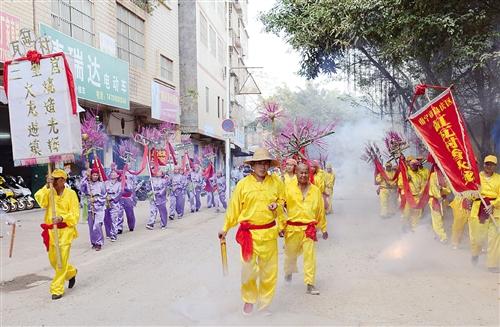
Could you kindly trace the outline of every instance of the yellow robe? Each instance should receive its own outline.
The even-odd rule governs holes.
[[[419,171],[415,172],[408,167],[407,172],[409,183],[410,191],[413,196],[414,200],[418,203],[424,189],[427,181],[426,174]],[[419,222],[422,215],[422,209],[415,209],[410,207],[409,203],[406,203],[405,207],[403,211],[403,217],[405,224],[410,224],[411,229],[415,230]],[[401,174],[398,178],[398,186],[401,190],[401,194],[405,194],[404,193],[402,177]]]
[[[297,183],[297,177],[294,173],[291,177],[288,173],[285,172],[284,175],[284,183],[286,187],[290,182],[293,182]]]
[[[326,182],[325,184],[326,178],[325,173],[323,170],[319,169],[318,170],[314,176],[314,185],[316,185],[320,190],[322,194],[325,193]]]
[[[316,227],[320,229],[322,232],[326,232],[327,225],[323,200],[321,192],[315,185],[311,185],[304,199],[304,197],[297,183],[287,185],[285,198],[287,205],[287,221],[307,223],[313,222],[317,223]],[[285,231],[285,275],[290,275],[297,271],[297,258],[302,252],[304,256],[304,283],[307,285],[314,285],[315,281],[316,267],[316,261],[315,242],[304,234],[307,226],[295,226],[287,225]]]
[[[51,294],[60,295],[64,294],[64,282],[76,276],[76,269],[68,262],[70,253],[71,243],[78,235],[76,227],[78,222],[80,209],[78,199],[76,193],[71,189],[65,188],[60,196],[54,191],[54,196],[56,216],[61,216],[68,227],[60,229],[58,229],[59,245],[61,256],[61,270],[57,266],[57,259],[55,247],[53,230],[49,230],[50,239],[48,255],[51,264],[55,271],[55,275],[51,283],[50,288]],[[49,200],[50,190],[45,186],[35,193],[35,198],[40,207],[45,209],[45,216],[44,220],[46,224],[52,224],[52,212]]]
[[[283,213],[284,197],[284,184],[279,177],[267,175],[261,183],[252,174],[239,181],[232,195],[227,211],[223,228],[226,232],[231,228],[243,221],[247,221],[252,224],[259,225],[267,224],[277,220],[278,226],[267,229],[251,230],[253,241],[253,254],[251,260],[246,262],[242,259],[242,279],[241,292],[242,300],[246,303],[258,303],[261,309],[267,307],[273,299],[276,287],[278,268],[278,251],[277,246],[278,228],[284,229],[285,218]],[[276,201],[280,205],[274,212],[268,209],[268,205]]]
[[[377,185],[379,185],[380,214],[381,217],[387,217],[395,214],[396,210],[396,180],[388,182],[387,183],[381,174],[377,174],[375,181]],[[389,171],[385,170],[387,177],[390,179],[394,178],[395,171]]]
[[[471,231],[471,246],[472,256],[476,256],[480,254],[483,243],[487,240],[487,267],[490,268],[499,267],[500,263],[500,236],[494,222],[490,219],[486,220],[484,224],[481,224],[478,217],[480,204],[480,200],[475,200],[472,207],[471,214],[471,218],[469,223],[469,227]],[[481,185],[480,192],[483,197],[495,198],[495,200],[490,203],[493,207],[493,216],[497,225],[500,225],[500,174],[494,173],[489,179],[482,171],[480,174],[480,179]]]
[[[429,205],[431,213],[432,225],[434,231],[441,242],[447,242],[447,235],[444,229],[443,220],[443,215],[447,207],[446,202],[443,202],[443,196],[450,195],[451,191],[446,182],[446,186],[440,186],[437,173],[433,172],[430,176],[429,194],[430,196],[429,201]],[[432,206],[433,198],[437,199],[441,205],[441,210],[435,211]]]
[[[335,182],[336,177],[335,172],[332,171],[332,173],[325,172],[326,179],[325,182],[325,192],[327,195],[327,201],[328,199],[327,208],[327,213],[331,213],[332,212],[332,208],[333,196],[334,192],[333,190]]]

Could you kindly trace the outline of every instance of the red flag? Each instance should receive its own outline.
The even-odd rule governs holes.
[[[453,190],[458,193],[470,191],[478,191],[480,185],[479,172],[468,134],[462,117],[457,107],[450,88],[448,88],[442,93],[421,109],[408,118],[415,129],[417,134],[427,146],[434,159],[441,170],[447,177]]]
[[[95,169],[99,171],[99,173],[101,181],[106,181],[107,179],[107,177],[105,173],[104,168],[98,156],[96,156],[93,161],[93,169]]]

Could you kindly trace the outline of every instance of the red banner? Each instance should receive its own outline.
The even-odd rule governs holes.
[[[426,145],[440,168],[447,177],[453,190],[458,193],[479,190],[480,181],[479,178],[479,172],[468,134],[462,117],[458,109],[450,89],[448,88],[424,107],[420,110],[409,117],[411,123],[419,136]]]

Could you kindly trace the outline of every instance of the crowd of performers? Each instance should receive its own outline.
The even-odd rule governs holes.
[[[396,215],[398,206],[401,210],[403,219],[403,231],[413,231],[417,227],[425,209],[429,208],[435,238],[444,244],[448,243],[450,232],[446,230],[443,218],[453,215],[453,222],[451,228],[451,244],[454,249],[458,249],[464,233],[465,226],[468,225],[472,264],[477,264],[479,256],[485,247],[487,255],[486,264],[489,271],[498,273],[500,264],[500,176],[497,172],[498,160],[495,155],[488,155],[482,160],[483,169],[480,173],[480,192],[485,201],[484,204],[478,196],[453,195],[447,180],[437,165],[432,164],[432,159],[428,158],[432,166],[425,167],[423,157],[417,157],[409,156],[405,158],[406,174],[402,172],[401,165],[395,166],[390,162],[386,162],[384,169],[376,174],[375,179],[380,202],[380,216],[384,218]],[[405,197],[405,192],[411,192],[411,198]]]
[[[302,162],[288,158],[283,174],[278,168],[279,164],[266,149],[261,148],[256,150],[252,158],[246,161],[252,168],[252,173],[238,182],[232,195],[227,210],[223,227],[219,234],[220,239],[225,240],[228,230],[239,225],[236,238],[241,247],[242,270],[241,287],[241,296],[243,303],[243,315],[250,315],[254,310],[254,305],[260,310],[267,311],[275,293],[278,271],[278,237],[284,237],[285,248],[284,269],[286,282],[291,282],[293,273],[297,272],[297,258],[303,254],[304,276],[303,278],[307,294],[316,295],[321,294],[315,285],[316,269],[316,253],[317,229],[321,231],[323,240],[328,238],[326,213],[332,211],[332,200],[335,177],[331,165],[327,165],[327,171],[322,170],[319,162],[306,160]]]
[[[130,172],[118,169],[112,164],[107,175],[102,166],[94,165],[91,169],[88,164],[86,169],[82,170],[80,182],[76,191],[68,186],[68,174],[66,170],[56,169],[47,179],[47,184],[35,193],[35,198],[41,208],[46,208],[45,221],[41,226],[43,230],[42,236],[47,250],[50,262],[56,272],[50,287],[53,300],[63,297],[65,281],[69,281],[68,288],[75,286],[77,271],[68,261],[72,241],[78,236],[76,227],[80,220],[82,210],[87,210],[90,242],[93,249],[100,252],[107,237],[112,243],[123,233],[125,217],[129,231],[133,232],[136,227],[136,219],[134,208],[137,203],[138,176]],[[152,169],[152,180],[144,182],[147,187],[150,208],[146,228],[152,230],[158,220],[161,229],[166,229],[168,220],[184,218],[187,199],[191,213],[198,212],[202,206],[201,199],[202,191],[207,195],[207,208],[226,209],[226,177],[220,172],[208,176],[204,176],[199,165],[194,165],[194,170],[184,171],[177,166],[172,172],[165,172],[160,169]],[[52,186],[54,191],[55,215],[51,213],[49,198]],[[54,226],[57,226],[59,245],[57,251],[55,245]],[[60,252],[59,260],[56,252]]]
[[[90,242],[95,250],[100,251],[104,243],[105,235],[113,243],[123,231],[124,225],[124,216],[126,216],[129,231],[134,231],[136,223],[134,208],[137,202],[136,189],[138,184],[136,175],[117,169],[113,164],[108,175],[97,167],[90,169],[83,170],[79,191],[81,197],[87,205]],[[153,170],[151,180],[145,185],[149,187],[148,195],[150,208],[146,228],[152,230],[158,220],[161,229],[167,228],[167,221],[184,217],[187,199],[191,213],[198,212],[201,208],[201,192],[207,193],[207,208],[215,207],[217,212],[221,209],[226,209],[226,182],[225,177],[220,171],[209,177],[203,176],[199,165],[191,171],[184,171],[179,167],[175,167],[171,173],[160,169]]]

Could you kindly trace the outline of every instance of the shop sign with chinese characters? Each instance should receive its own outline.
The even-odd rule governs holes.
[[[45,163],[58,157],[62,160],[69,160],[68,154],[81,153],[81,145],[80,124],[78,116],[73,114],[67,76],[62,55],[41,59],[38,65],[27,60],[15,61],[8,65],[8,89],[9,111],[14,164],[18,166]]]
[[[127,62],[112,56],[66,35],[44,24],[40,24],[40,34],[51,38],[55,52],[62,51],[69,57],[73,64],[73,72],[78,98],[129,110],[129,66]]]

